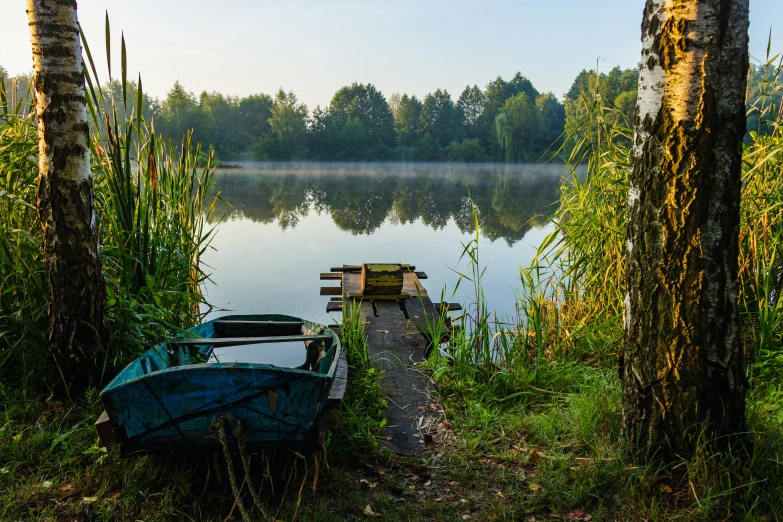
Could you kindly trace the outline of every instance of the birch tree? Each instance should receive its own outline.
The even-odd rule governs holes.
[[[738,310],[738,244],[741,177],[741,144],[745,131],[745,91],[748,66],[748,0],[647,0],[642,26],[642,55],[629,194],[629,218],[627,232],[627,293],[624,305],[624,343],[620,366],[623,394],[624,434],[631,448],[652,457],[655,453],[668,458],[689,452],[702,428],[710,434],[735,434],[744,431],[746,383]]]
[[[39,149],[39,183],[37,204],[42,225],[46,275],[48,287],[49,349],[57,366],[58,388],[78,393],[91,383],[100,368],[102,346],[106,337],[105,302],[105,284],[102,275],[93,207],[93,195],[89,151],[89,129],[87,123],[83,67],[75,1],[63,0],[28,0],[27,5],[34,64],[34,80]]]

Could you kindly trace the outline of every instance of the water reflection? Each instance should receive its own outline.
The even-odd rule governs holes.
[[[386,222],[403,225],[419,221],[433,230],[442,230],[452,219],[462,233],[473,233],[474,224],[469,203],[471,196],[479,209],[479,225],[482,236],[493,241],[501,238],[510,246],[522,239],[531,228],[545,223],[546,217],[554,211],[562,166],[487,166],[456,168],[452,166],[445,168],[426,164],[409,166],[396,170],[351,165],[301,166],[294,169],[287,165],[249,164],[242,168],[221,171],[216,178],[216,186],[225,202],[219,205],[213,217],[227,216],[266,224],[275,222],[284,230],[295,227],[311,212],[328,214],[339,229],[357,235],[372,235]]]
[[[466,166],[422,164],[405,165],[365,164],[290,165],[244,164],[242,168],[223,170],[215,177],[216,186],[226,203],[221,203],[214,214],[215,220],[223,217],[212,245],[201,258],[210,277],[203,287],[208,301],[216,307],[239,313],[283,313],[327,324],[336,319],[325,312],[326,298],[320,296],[318,274],[332,266],[370,262],[408,262],[427,273],[426,289],[435,297],[446,287],[446,299],[465,304],[471,303],[470,285],[464,282],[451,297],[465,263],[458,263],[464,245],[476,236],[469,200],[472,196],[479,209],[482,266],[486,266],[484,289],[489,307],[501,316],[514,316],[516,308],[519,266],[527,264],[551,229],[545,218],[553,212],[563,169],[560,165],[532,166]]]

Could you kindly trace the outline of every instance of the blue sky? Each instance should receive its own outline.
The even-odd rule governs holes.
[[[125,31],[129,70],[141,72],[146,92],[161,97],[177,78],[191,91],[215,90],[238,95],[275,91],[280,87],[293,91],[310,107],[327,104],[335,90],[354,81],[374,83],[387,97],[397,91],[421,96],[440,87],[448,89],[455,98],[467,84],[482,86],[499,75],[507,79],[520,70],[541,91],[552,91],[560,98],[568,89],[575,75],[584,68],[634,67],[640,56],[640,23],[644,0],[415,0],[312,0],[308,1],[194,0],[79,0],[79,17],[96,58],[104,55],[103,13],[108,9],[115,37],[113,63],[119,64],[119,32]],[[14,0],[13,6],[4,5],[0,46],[0,62],[12,75],[32,69],[25,2]],[[773,30],[773,50],[783,50],[783,0],[751,0],[751,56],[764,58],[769,30]]]

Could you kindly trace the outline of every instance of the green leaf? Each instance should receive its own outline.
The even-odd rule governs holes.
[[[110,32],[110,25],[109,20],[108,11],[106,11],[105,18],[105,40],[106,50],[107,64],[109,76],[110,82],[112,78],[111,69],[111,55]]]

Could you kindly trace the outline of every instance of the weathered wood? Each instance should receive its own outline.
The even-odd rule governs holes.
[[[430,379],[413,365],[425,359],[428,348],[432,345],[427,334],[425,311],[431,322],[439,318],[439,313],[414,271],[415,267],[403,265],[403,285],[400,296],[395,296],[393,300],[384,300],[374,296],[351,297],[361,294],[361,273],[357,271],[345,271],[343,278],[343,299],[347,302],[359,302],[362,315],[368,323],[367,331],[368,351],[374,366],[382,370],[381,383],[388,404],[386,414],[387,423],[382,432],[383,442],[395,454],[416,454],[427,450],[430,446],[424,443],[424,435],[431,435],[438,423],[439,415],[433,408],[430,397],[435,391]],[[399,301],[405,295],[405,313],[401,310]]]
[[[388,296],[397,295],[401,293],[404,281],[403,272],[403,268],[401,264],[383,264],[376,263],[372,264],[363,264],[361,272],[361,284],[360,291],[362,296]]]
[[[320,280],[333,280],[342,279],[342,273],[326,272],[328,273],[320,273]]]
[[[458,303],[453,303],[443,302],[441,303],[437,303],[436,306],[437,307],[441,310],[446,309],[444,310],[451,311],[458,311],[463,309],[462,305]]]
[[[247,321],[225,320],[217,320],[213,323],[216,325],[240,325],[269,326],[291,326],[300,327],[304,324],[300,321]]]
[[[320,296],[325,296],[342,295],[342,288],[340,287],[321,287],[320,292]]]
[[[327,407],[331,408],[334,407],[341,402],[344,396],[347,385],[348,371],[347,359],[344,352],[342,352],[338,362],[333,381],[327,401]]]
[[[332,335],[296,335],[294,336],[278,336],[256,337],[219,338],[183,339],[171,339],[167,341],[169,345],[203,345],[226,346],[232,346],[248,344],[259,344],[285,342],[323,340],[331,339]]]
[[[421,283],[415,273],[406,274],[406,283],[404,289],[412,295],[411,299],[405,303],[405,308],[409,318],[423,336],[427,341],[426,353],[428,353],[436,343],[432,338],[430,331],[430,325],[435,325],[439,321],[441,316],[444,312],[440,308],[434,304]]]
[[[346,273],[355,272],[361,272],[362,265],[345,265],[341,267],[331,267],[329,272],[342,272]],[[402,264],[402,267],[407,271],[413,271],[417,268],[414,265]]]
[[[424,279],[428,279],[427,273],[419,271],[415,273],[418,279],[422,280]]]
[[[94,425],[98,434],[102,446],[107,447],[117,444],[116,437],[113,426],[107,412],[103,411]]]
[[[101,398],[124,456],[165,449],[192,451],[194,447],[216,445],[217,440],[209,427],[215,418],[231,413],[243,424],[246,443],[256,445],[296,448],[300,450],[317,449],[322,441],[326,403],[341,353],[339,339],[326,327],[296,317],[271,315],[225,316],[226,321],[301,321],[303,333],[327,332],[317,335],[277,336],[226,339],[214,337],[214,321],[209,321],[188,330],[198,338],[172,340],[168,346],[163,343],[145,352],[126,367],[101,393]],[[229,343],[236,345],[244,341],[251,343],[325,339],[325,356],[312,371],[295,368],[245,362],[225,364],[202,364],[204,355],[208,355],[211,345]],[[196,347],[177,347],[179,341]]]
[[[387,398],[386,424],[381,433],[385,443],[393,453],[401,455],[419,454],[430,448],[424,441],[438,414],[432,409],[430,396],[434,394],[434,387],[430,378],[414,367],[415,363],[424,362],[427,341],[404,316],[396,302],[383,301],[375,304],[374,308],[367,303],[361,304],[368,323],[367,333],[368,351],[373,364],[381,370],[381,386]]]
[[[303,323],[292,321],[242,321],[230,320],[222,321],[218,320],[213,322],[215,333],[217,337],[243,337],[266,336],[297,335],[302,334]]]
[[[327,303],[326,310],[327,313],[336,312],[342,312],[343,310],[343,305],[342,301],[338,302],[331,301]]]
[[[372,301],[404,301],[410,299],[411,295],[403,293],[401,294],[379,295],[365,295],[361,293],[352,292],[347,294],[347,298],[354,299]]]

